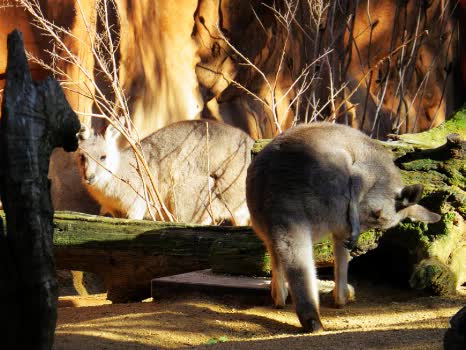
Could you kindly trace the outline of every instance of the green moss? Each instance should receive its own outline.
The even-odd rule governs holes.
[[[456,186],[464,191],[466,188],[466,160],[455,160],[451,159],[444,162],[439,169],[447,175],[447,183],[452,186]]]
[[[434,258],[422,260],[416,267],[415,270],[410,279],[410,285],[412,288],[426,290],[436,295],[448,295],[456,293],[457,278],[447,265],[442,263]]]
[[[398,225],[386,231],[383,236],[382,241],[385,245],[387,244],[392,247],[398,247],[395,249],[403,250],[404,253],[412,257],[412,260],[416,261],[427,256],[429,245],[430,247],[430,238],[425,234],[427,230],[426,224],[419,222],[414,222],[408,219],[406,219]]]
[[[428,148],[435,148],[445,143],[445,139],[448,134],[455,133],[459,134],[464,138],[466,138],[466,109],[462,109],[453,114],[447,121],[435,128],[421,133],[399,135],[399,139],[409,144],[414,144],[419,147]]]
[[[426,192],[437,190],[444,188],[447,180],[447,176],[436,171],[425,172],[419,171],[409,171],[402,168],[400,171],[403,181],[406,185],[417,184],[422,184]]]
[[[331,240],[329,239],[325,239],[313,245],[313,255],[314,259],[317,263],[320,261],[332,261],[333,259],[333,245]]]
[[[214,272],[219,273],[237,274],[242,275],[269,276],[271,268],[270,265],[270,257],[264,245],[258,238],[254,238],[246,235],[239,235],[233,240],[226,240],[220,239],[214,242],[211,248],[210,257],[210,263]],[[333,244],[331,239],[327,238],[313,245],[313,255],[315,263],[318,267],[329,266],[333,261]],[[353,256],[357,256],[375,247],[381,235],[379,231],[372,230],[361,233],[355,247],[350,254]]]
[[[359,236],[355,246],[351,252],[351,256],[356,257],[360,255],[364,254],[368,251],[376,248],[380,239],[382,235],[382,231],[376,230],[374,229],[362,232],[361,232]]]
[[[455,217],[455,213],[450,212],[442,215],[442,217],[440,221],[427,225],[426,224],[427,230],[423,233],[432,240],[437,238],[440,236],[448,236],[451,228],[452,223]]]
[[[450,189],[449,205],[450,204],[452,208],[452,210],[453,210],[457,211],[465,220],[466,218],[466,193],[465,191],[460,189],[453,186]]]
[[[466,262],[466,242],[461,242],[453,251],[450,258],[450,262],[449,267],[454,272],[457,277],[457,286],[463,285],[466,281],[466,268],[465,270]]]
[[[351,256],[355,257],[365,253],[370,250],[376,247],[381,236],[383,232],[376,230],[370,230],[360,233],[360,234],[354,248],[351,251]],[[321,262],[328,263],[329,261],[333,261],[333,244],[331,239],[327,238],[313,245],[313,256],[318,266]]]
[[[408,153],[414,152],[416,148],[412,145],[397,141],[380,141],[381,144],[386,148],[392,152],[393,158],[393,159],[397,159],[403,156]]]
[[[254,235],[238,235],[233,239],[218,239],[211,245],[209,261],[213,272],[218,273],[225,273],[235,275],[264,276],[270,276],[270,257],[262,241]]]
[[[458,213],[466,219],[466,196],[465,192],[453,186],[446,186],[442,188],[435,188],[425,187],[424,191],[425,195],[420,202],[420,204],[437,213],[441,213],[445,214],[450,213],[450,216],[445,217],[448,219],[449,217],[454,218],[454,212]]]
[[[411,256],[424,257],[431,256],[432,253],[431,248],[434,242],[444,239],[449,240],[452,232],[453,221],[455,220],[455,213],[447,213],[442,216],[440,221],[436,223],[428,224],[407,219],[403,221],[395,227],[388,230],[385,234],[384,238],[396,241],[398,246],[402,247],[408,251]]]
[[[428,171],[440,169],[439,168],[442,162],[430,159],[418,159],[413,161],[401,164],[401,169],[412,171]]]
[[[272,139],[260,139],[256,140],[253,146],[251,151],[253,156],[260,152],[271,140]]]

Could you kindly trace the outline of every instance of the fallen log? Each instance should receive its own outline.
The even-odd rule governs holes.
[[[118,219],[68,212],[56,212],[54,219],[54,240],[57,268],[92,272],[100,276],[103,280],[107,289],[107,298],[114,302],[138,301],[150,297],[150,282],[153,278],[210,268],[215,272],[232,274],[256,276],[268,276],[270,272],[269,257],[263,244],[252,231],[250,227],[239,227],[192,225],[146,221]],[[318,266],[333,266],[331,244],[328,240],[316,244],[314,249]],[[357,255],[374,247],[372,241],[362,238],[352,254]]]
[[[92,272],[98,275],[104,281],[108,299],[114,302],[140,301],[150,296],[150,281],[154,278],[209,268],[216,273],[253,276],[270,276],[270,259],[265,247],[249,227],[207,226],[119,219],[69,212],[56,212],[54,216],[54,250],[57,269]],[[315,260],[318,267],[333,267],[333,258],[331,241],[327,239],[315,244],[314,249]],[[364,232],[352,252],[352,256],[358,256],[376,247],[376,242],[380,233]],[[5,215],[0,211],[0,221]]]
[[[397,142],[388,145],[396,156],[396,163],[400,169],[404,180],[407,184],[420,183],[424,184],[424,196],[420,203],[443,216],[440,222],[429,225],[406,220],[383,234],[379,242],[379,246],[366,258],[375,258],[374,265],[383,263],[386,275],[408,282],[412,288],[421,289],[430,293],[442,295],[455,293],[458,288],[466,282],[466,213],[466,109],[458,112],[445,123],[429,131],[417,134],[400,135]]]
[[[159,277],[206,268],[210,266],[210,251],[214,242],[219,239],[230,240],[246,237],[246,239],[257,240],[248,227],[228,227],[193,225],[134,220],[116,219],[75,213],[57,212],[54,221],[55,229],[54,240],[57,268],[93,272],[103,278],[107,291],[107,298],[114,302],[138,301],[150,297],[150,280]]]

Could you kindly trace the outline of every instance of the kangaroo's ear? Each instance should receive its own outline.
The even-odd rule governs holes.
[[[104,137],[106,141],[116,141],[116,140],[120,135],[120,133],[113,125],[109,124],[106,129],[105,132]]]
[[[396,199],[396,210],[398,211],[418,203],[421,198],[423,190],[423,186],[420,184],[405,186],[397,196]]]
[[[427,223],[433,223],[438,222],[441,218],[441,216],[428,210],[422,206],[417,204],[415,204],[403,209],[399,212],[403,217],[408,217],[416,221],[421,221]]]
[[[349,185],[350,185],[349,191],[350,195],[348,216],[351,228],[351,233],[349,237],[344,244],[347,249],[351,250],[356,242],[360,232],[359,204],[360,200],[362,196],[362,181],[360,176],[354,175],[350,177]]]

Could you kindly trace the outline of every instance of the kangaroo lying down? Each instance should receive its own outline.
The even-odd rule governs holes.
[[[243,131],[223,123],[203,120],[191,120],[171,124],[146,137],[141,143],[146,160],[156,180],[156,185],[164,203],[177,220],[183,222],[210,224],[226,221],[239,225],[246,225],[250,221],[245,199],[245,180],[247,168],[250,163],[250,151],[254,141]],[[84,183],[88,191],[102,206],[101,214],[107,212],[114,216],[135,219],[149,218],[141,179],[136,169],[136,163],[132,149],[119,150],[117,146],[118,131],[110,125],[103,136],[90,134],[88,130],[82,130],[80,146],[80,167]]]
[[[349,250],[355,242],[360,232],[372,228],[386,229],[395,225],[401,220],[407,217],[429,223],[438,221],[441,217],[417,204],[421,196],[422,185],[403,186],[398,168],[394,165],[390,153],[381,145],[359,131],[346,126],[327,123],[317,123],[291,128],[275,138],[254,158],[247,172],[246,195],[253,229],[264,242],[271,257],[272,267],[271,293],[276,307],[284,307],[288,292],[285,284],[287,280],[300,323],[306,332],[323,330],[319,312],[319,300],[315,266],[312,254],[312,244],[328,234],[332,234],[335,265],[335,287],[333,293],[336,306],[341,307],[354,297],[354,292],[348,284],[347,277]]]

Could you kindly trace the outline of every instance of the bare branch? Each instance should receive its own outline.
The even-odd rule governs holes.
[[[61,80],[64,88],[88,99],[97,109],[98,113],[87,113],[76,111],[81,116],[103,118],[120,132],[134,151],[137,170],[143,183],[144,197],[150,214],[155,220],[154,207],[159,218],[171,221],[176,220],[165,206],[157,189],[155,181],[143,154],[138,133],[133,127],[126,97],[120,82],[118,74],[118,67],[115,56],[118,49],[119,39],[112,31],[108,10],[109,6],[117,6],[113,0],[102,0],[95,10],[103,24],[104,32],[100,34],[96,32],[95,26],[88,21],[80,0],[76,0],[77,14],[83,22],[86,29],[87,41],[78,37],[68,30],[58,26],[46,18],[42,11],[38,0],[20,0],[16,2],[27,11],[33,20],[33,25],[53,41],[53,51],[45,51],[51,58],[52,63],[49,64],[42,60],[29,54],[30,59],[45,69],[51,72]],[[85,51],[89,52],[93,55],[95,66],[106,79],[110,85],[115,101],[109,99],[94,78],[94,72],[88,70],[78,55],[73,52],[64,42],[64,36],[75,42]],[[78,68],[84,80],[78,81],[73,81],[72,77],[61,67],[72,65]],[[75,88],[78,82],[79,88]]]

